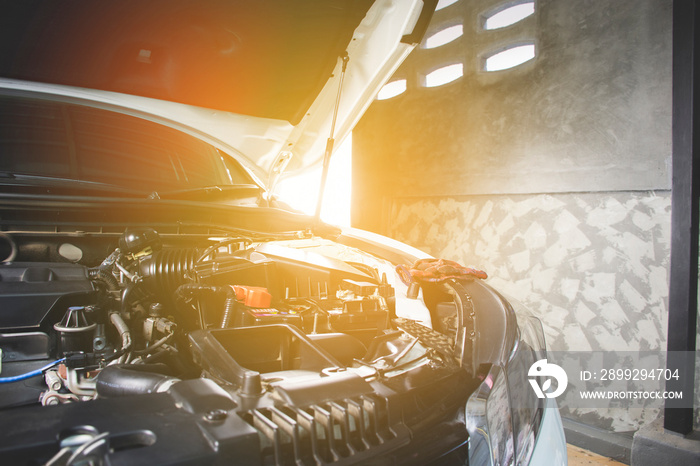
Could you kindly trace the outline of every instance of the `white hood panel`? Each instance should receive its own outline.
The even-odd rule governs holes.
[[[0,48],[0,85],[8,89],[38,91],[71,99],[86,100],[190,131],[231,153],[268,188],[286,165],[288,176],[308,169],[322,161],[336,104],[342,65],[341,55],[347,52],[349,59],[339,104],[334,136],[337,146],[347,136],[380,89],[419,40],[435,6],[435,0],[430,0],[367,0],[240,0],[208,0],[201,4],[202,18],[189,19],[199,11],[185,0],[142,4],[134,0],[105,4],[72,2],[70,11],[58,10],[54,0],[40,0],[39,8],[30,9],[20,2],[0,20],[0,41],[18,40],[18,47]],[[79,18],[87,14],[101,16],[90,23]],[[334,42],[323,45],[318,37],[330,37]],[[92,43],[78,36],[89,33],[93,35]],[[135,10],[142,14],[137,20],[132,17]],[[403,37],[419,31],[409,40]]]

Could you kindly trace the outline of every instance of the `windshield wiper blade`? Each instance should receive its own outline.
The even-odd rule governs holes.
[[[149,199],[188,199],[207,198],[220,196],[225,197],[230,197],[234,193],[238,198],[242,192],[249,191],[255,191],[256,195],[263,189],[253,184],[237,184],[235,185],[217,185],[189,188],[166,191],[153,191],[148,196]]]
[[[122,186],[96,181],[51,176],[7,171],[0,171],[0,183],[6,183],[12,180],[8,185],[23,185],[47,188],[79,188],[105,190],[133,194],[142,192]]]

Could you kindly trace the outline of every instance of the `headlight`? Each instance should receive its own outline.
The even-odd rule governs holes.
[[[516,454],[516,464],[528,464],[533,451],[544,412],[545,400],[538,398],[530,386],[528,379],[529,368],[538,360],[546,358],[546,350],[544,344],[544,335],[540,321],[534,317],[518,314],[518,325],[520,329],[520,336],[516,350],[512,354],[507,366],[507,374],[512,414],[513,429],[515,434]]]
[[[507,382],[504,371],[498,366],[493,365],[480,386],[469,398],[466,405],[466,413],[467,427],[469,434],[469,464],[488,465],[513,465],[514,455],[513,426],[511,422],[511,410],[508,398]]]
[[[532,455],[544,412],[544,400],[539,399],[531,389],[528,380],[528,370],[536,361],[546,357],[543,329],[539,320],[525,312],[516,312],[519,332],[507,361],[502,365],[494,364],[484,370],[485,375],[480,386],[469,398],[466,405],[466,418],[469,435],[469,454],[470,464],[494,465],[528,464]]]

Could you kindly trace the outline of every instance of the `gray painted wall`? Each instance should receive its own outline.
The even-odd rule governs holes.
[[[542,318],[551,350],[617,350],[664,349],[666,342],[670,220],[672,0],[537,0],[535,15],[498,32],[480,29],[482,14],[505,2],[462,0],[436,13],[428,34],[459,22],[465,25],[462,38],[436,49],[417,49],[395,76],[407,80],[409,90],[398,97],[374,103],[353,134],[353,226],[379,232],[417,246],[431,254],[486,269],[492,285],[529,305]],[[564,410],[566,416],[614,431],[630,431],[654,419],[658,413],[602,410]],[[508,43],[535,41],[537,58],[510,70],[488,73],[481,70],[484,57]],[[441,87],[424,88],[424,74],[442,65],[458,62],[464,65],[464,77]]]
[[[462,1],[436,13],[430,33],[456,21],[464,22],[465,33],[460,39],[437,49],[418,49],[397,75],[408,79],[409,92],[391,100],[374,103],[358,130],[359,157],[391,174],[394,195],[411,196],[669,189],[671,142],[671,0],[594,0],[588,1],[538,0],[535,15],[504,30],[484,31],[479,28],[479,14],[502,2]],[[535,60],[510,70],[488,73],[480,70],[482,57],[512,41],[534,40],[539,54]],[[433,68],[458,61],[464,64],[465,77],[444,86],[429,89],[421,86],[422,77]],[[370,167],[360,161],[357,169]]]

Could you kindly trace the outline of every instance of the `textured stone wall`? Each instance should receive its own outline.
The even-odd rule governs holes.
[[[487,270],[490,284],[527,305],[542,319],[551,349],[582,351],[599,350],[632,351],[665,348],[670,231],[670,192],[584,193],[550,195],[488,196],[418,199],[395,199],[389,235],[438,256]]]
[[[390,236],[416,246],[437,257],[447,258],[483,269],[489,274],[488,283],[529,307],[542,321],[550,351],[629,351],[665,349],[666,340],[671,201],[669,191],[643,192],[582,193],[505,196],[472,196],[452,198],[396,199],[391,210]],[[561,411],[565,416],[615,431],[632,431],[656,418],[659,410],[571,409],[564,406]]]

